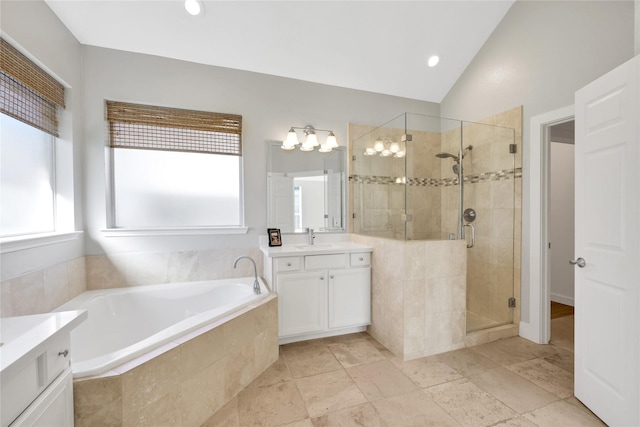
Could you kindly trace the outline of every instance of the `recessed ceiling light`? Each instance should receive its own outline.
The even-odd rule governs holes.
[[[440,60],[439,56],[435,55],[432,55],[428,60],[428,65],[429,67],[433,67],[438,64],[439,60]]]
[[[202,2],[199,0],[185,0],[185,1],[184,5],[187,12],[191,15],[196,16],[201,14],[202,12]]]

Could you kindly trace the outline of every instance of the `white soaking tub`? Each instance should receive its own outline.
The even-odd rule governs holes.
[[[253,289],[254,277],[140,286],[102,290],[87,291],[59,307],[55,311],[62,311],[87,309],[89,319],[71,332],[72,364],[73,378],[78,378],[99,375],[198,329],[217,322],[233,313],[258,304],[271,294],[260,277],[261,294],[255,294]]]

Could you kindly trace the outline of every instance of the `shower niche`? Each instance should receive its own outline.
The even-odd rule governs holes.
[[[462,310],[459,303],[452,304],[452,314],[441,322],[448,322],[453,330],[463,328],[467,346],[471,344],[468,337],[475,332],[501,329],[511,329],[519,320],[519,308],[511,303],[519,296],[520,209],[521,163],[518,147],[521,133],[521,106],[478,123],[407,113],[403,114],[380,126],[350,125],[350,230],[375,247],[375,240],[401,242],[405,242],[403,259],[405,284],[409,284],[420,268],[428,271],[417,275],[430,280],[430,268],[456,270],[456,261],[466,267],[464,290]],[[430,259],[421,259],[411,248],[421,251],[420,241],[429,252],[431,246],[447,247],[447,241],[464,241],[465,251],[447,267],[430,265]],[[412,313],[405,316],[404,323],[421,322],[412,318],[420,313]],[[433,291],[427,282],[416,297]],[[404,294],[405,307],[412,291],[405,287]],[[450,349],[461,346],[459,340],[451,339]],[[396,272],[379,272],[388,278]],[[404,329],[404,335],[412,335],[412,331]],[[387,286],[380,282],[379,290]]]

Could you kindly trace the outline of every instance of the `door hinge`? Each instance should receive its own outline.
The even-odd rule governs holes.
[[[517,153],[517,145],[515,144],[509,144],[509,152],[510,154],[514,154]]]
[[[411,221],[412,221],[412,214],[402,214],[402,220],[406,222]]]
[[[352,216],[353,219],[357,218],[356,217],[356,213],[353,213]]]
[[[509,308],[513,308],[516,307],[516,298],[512,297],[511,296],[508,300],[508,306]]]

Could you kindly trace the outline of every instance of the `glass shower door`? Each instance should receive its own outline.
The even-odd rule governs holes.
[[[471,222],[475,232],[473,245],[472,240],[471,226],[464,227],[466,240],[469,247],[467,262],[467,333],[512,323],[514,308],[514,226],[515,204],[515,178],[514,129],[477,123],[464,122],[462,129],[462,141],[464,188],[463,212],[472,209],[476,219]],[[463,225],[468,224],[472,218],[462,219]]]

